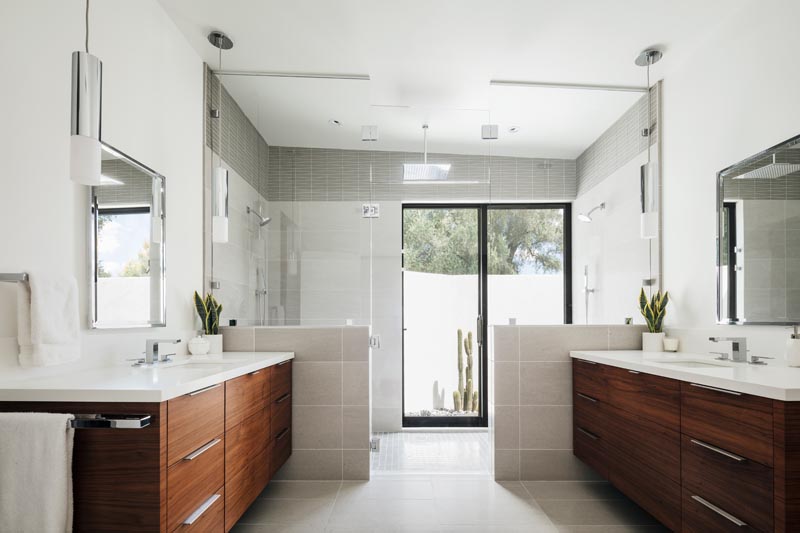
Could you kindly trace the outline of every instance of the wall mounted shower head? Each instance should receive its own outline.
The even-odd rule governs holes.
[[[597,210],[601,210],[601,211],[605,209],[605,203],[603,202],[593,208],[586,213],[581,213],[576,216],[581,221],[587,223],[591,223],[592,221],[591,214]]]
[[[254,210],[249,206],[247,206],[245,211],[249,214],[252,214],[258,218],[259,222],[259,226],[262,227],[266,225],[271,221],[271,217],[264,217]]]

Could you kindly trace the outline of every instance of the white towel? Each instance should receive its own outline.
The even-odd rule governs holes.
[[[71,532],[73,519],[72,470],[72,458],[74,429],[69,427],[69,422],[75,416],[68,414],[34,413],[0,413],[0,531],[18,533],[29,532],[54,533]]]
[[[23,366],[49,366],[77,360],[80,356],[78,291],[76,279],[70,276],[52,275],[41,273],[29,274],[29,283],[21,282],[17,284],[18,304],[18,342],[20,346],[19,362]]]

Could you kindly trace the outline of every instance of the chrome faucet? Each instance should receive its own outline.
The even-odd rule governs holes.
[[[179,339],[146,339],[146,349],[144,353],[145,357],[141,359],[135,359],[133,366],[154,365],[154,364],[171,362],[170,353],[163,356],[159,353],[159,343],[169,343],[174,344],[182,341]]]
[[[742,337],[709,337],[709,340],[713,342],[719,342],[728,341],[732,343],[732,362],[747,362],[747,350],[746,343],[747,339]]]

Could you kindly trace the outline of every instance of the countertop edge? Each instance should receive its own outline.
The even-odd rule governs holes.
[[[688,369],[666,368],[649,364],[616,358],[613,351],[603,355],[600,351],[589,351],[575,350],[570,352],[570,359],[580,359],[607,365],[678,380],[684,382],[709,386],[785,402],[800,402],[800,384],[795,388],[789,389],[784,387],[765,384],[750,383],[730,378],[695,373]],[[677,353],[676,356],[698,357],[694,354],[685,354]],[[631,354],[636,351],[626,351]]]

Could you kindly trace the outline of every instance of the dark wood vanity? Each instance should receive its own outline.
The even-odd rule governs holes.
[[[575,358],[573,362],[574,454],[673,531],[703,533],[736,531],[783,532],[800,532],[800,402],[785,402],[668,378]]]
[[[151,414],[150,425],[141,429],[83,429],[75,431],[73,468],[74,488],[74,531],[177,532],[228,532],[291,455],[292,423],[292,361],[288,360],[160,403],[0,402],[1,411],[21,411],[83,413]]]

